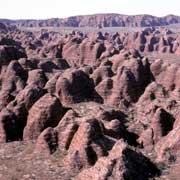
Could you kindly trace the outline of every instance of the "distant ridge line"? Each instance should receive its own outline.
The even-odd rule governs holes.
[[[14,25],[18,27],[95,27],[99,28],[104,27],[140,27],[161,26],[165,26],[173,24],[177,24],[180,23],[180,16],[173,15],[169,15],[161,17],[154,16],[145,14],[143,15],[125,15],[113,13],[104,14],[102,13],[103,14],[84,15],[72,16],[65,18],[54,18],[41,20],[31,19],[16,20],[4,19],[0,19],[0,23],[3,23],[9,25]]]

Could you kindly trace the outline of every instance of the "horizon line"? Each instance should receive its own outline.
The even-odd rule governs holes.
[[[39,18],[0,18],[0,20],[11,20],[15,21],[22,20],[41,20],[56,19],[65,19],[73,17],[89,16],[102,15],[114,15],[129,16],[150,16],[160,18],[164,18],[168,16],[175,16],[180,17],[180,15],[172,14],[174,13],[170,14],[172,13],[166,15],[160,16],[149,14],[131,14],[127,15],[129,14],[113,13],[94,13],[90,14],[85,14],[77,15],[73,15],[62,17],[55,17]]]

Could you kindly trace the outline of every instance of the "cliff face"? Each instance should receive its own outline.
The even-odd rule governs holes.
[[[180,23],[180,17],[178,16],[170,15],[163,17],[159,17],[148,15],[135,15],[131,16],[118,14],[95,14],[93,15],[74,16],[62,19],[56,18],[41,20],[9,20],[1,19],[0,22],[13,25],[17,25],[19,27],[139,27],[158,26],[163,26],[167,25]]]

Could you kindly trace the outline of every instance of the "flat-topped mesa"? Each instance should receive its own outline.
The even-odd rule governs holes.
[[[131,15],[133,16],[127,15],[118,14],[112,13],[108,13],[110,14],[99,14],[89,15],[73,16],[66,18],[62,19],[54,18],[43,20],[0,20],[0,22],[7,24],[6,23],[13,25],[15,25],[18,27],[93,27],[97,28],[108,27],[140,27],[161,26],[165,26],[167,25],[180,23],[180,16],[170,15],[162,17],[158,17],[150,15]]]

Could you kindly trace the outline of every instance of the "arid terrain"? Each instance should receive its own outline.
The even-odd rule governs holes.
[[[179,180],[180,174],[180,25],[180,17],[171,15],[163,18],[159,18],[147,15],[142,16],[128,16],[113,14],[104,15],[71,17],[64,20],[20,20],[16,21],[6,20],[0,20],[0,161],[0,180]]]
[[[15,25],[18,27],[138,27],[159,26],[166,26],[168,25],[180,23],[180,16],[170,15],[169,15],[162,17],[158,17],[150,15],[143,15],[145,14],[139,15],[125,15],[119,14],[112,13],[108,14],[96,14],[92,15],[74,16],[69,17],[65,18],[54,18],[42,20],[35,20],[31,19],[27,20],[15,20],[1,19],[0,22],[5,23],[11,25]]]

